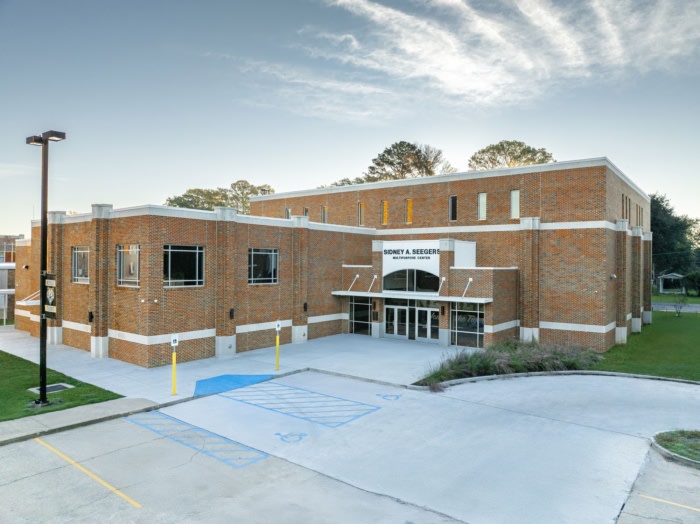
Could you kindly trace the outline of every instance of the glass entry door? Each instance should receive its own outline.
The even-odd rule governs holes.
[[[399,306],[385,306],[384,316],[385,318],[385,336],[395,336],[405,338],[407,338],[408,332],[407,326],[408,316],[408,308]]]
[[[427,308],[416,308],[416,313],[415,336],[416,340],[429,341],[439,341],[439,310]]]

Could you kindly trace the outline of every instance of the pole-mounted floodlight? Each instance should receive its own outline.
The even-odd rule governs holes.
[[[45,308],[46,300],[47,250],[48,238],[48,151],[49,142],[65,140],[66,132],[52,131],[43,132],[41,136],[34,135],[26,138],[26,144],[42,146],[42,183],[41,206],[41,235],[40,258],[40,373],[40,398],[34,402],[39,406],[43,406],[49,404],[47,397],[46,350],[47,329]]]

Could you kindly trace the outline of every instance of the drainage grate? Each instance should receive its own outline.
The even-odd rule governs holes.
[[[73,385],[62,383],[57,384],[46,385],[46,393],[50,393],[58,392],[75,387]],[[28,391],[36,394],[40,394],[40,390],[39,386],[34,388],[29,388]]]

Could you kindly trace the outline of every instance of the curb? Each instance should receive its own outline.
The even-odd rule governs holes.
[[[657,443],[656,437],[661,434],[666,433],[669,431],[665,431],[657,433],[653,436],[651,440],[653,448],[668,460],[690,467],[700,470],[700,461],[696,461],[692,459],[687,458],[677,454],[669,450]]]

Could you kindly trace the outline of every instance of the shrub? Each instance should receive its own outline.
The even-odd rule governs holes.
[[[603,358],[600,354],[591,349],[578,346],[550,345],[540,345],[536,343],[527,343],[513,340],[491,345],[485,350],[465,350],[453,356],[447,357],[423,379],[416,384],[429,386],[433,390],[442,390],[440,383],[451,380],[481,376],[531,372],[576,370],[589,369]]]

